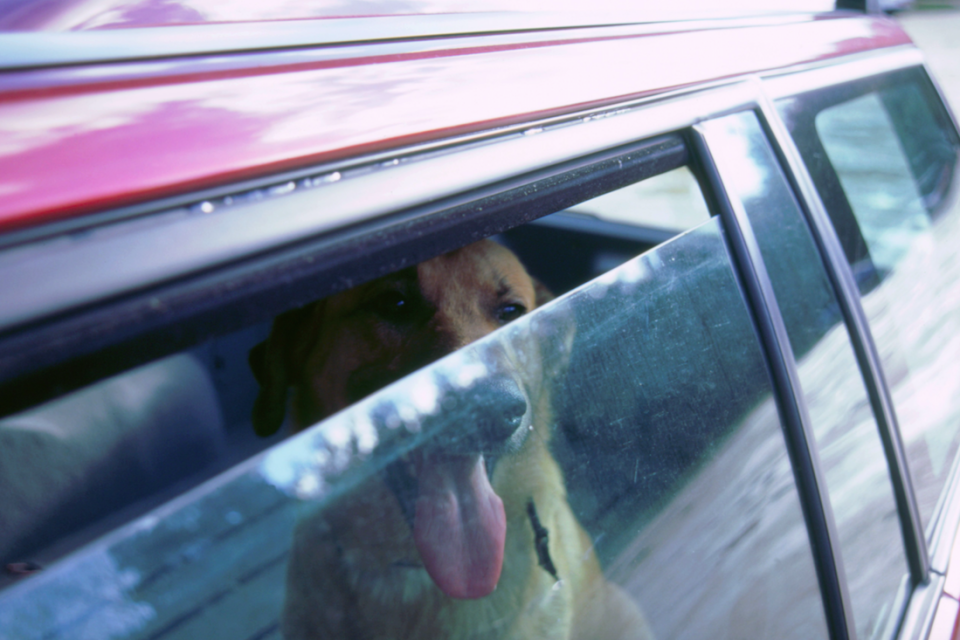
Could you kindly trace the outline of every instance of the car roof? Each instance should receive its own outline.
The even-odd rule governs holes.
[[[535,122],[575,117],[585,112],[757,74],[772,73],[848,54],[911,43],[897,24],[882,17],[842,12],[828,14],[780,13],[760,17],[672,22],[635,22],[569,13],[499,13],[495,12],[285,20],[56,32],[0,33],[0,157],[0,232],[28,228],[56,220],[73,220],[89,214],[312,167],[313,173],[353,158],[390,158],[391,153],[500,133]],[[112,7],[149,5],[112,0],[98,3],[51,3],[56,6]],[[197,0],[153,3],[157,6],[214,6]],[[0,24],[11,13],[0,3]],[[399,3],[376,5],[396,9]]]
[[[572,12],[589,21],[599,15],[616,15],[622,20],[651,22],[672,21],[692,18],[703,19],[784,13],[831,11],[834,7],[833,0],[732,0],[723,4],[704,0],[682,0],[656,5],[625,0],[539,0],[369,0],[281,0],[277,2],[264,2],[257,0],[49,0],[45,2],[24,2],[20,0],[0,1],[0,31],[23,30],[47,30],[62,31],[195,24],[272,21],[279,20],[410,15],[479,14],[495,12],[525,13]]]

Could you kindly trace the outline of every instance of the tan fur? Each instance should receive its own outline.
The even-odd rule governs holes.
[[[527,359],[522,388],[532,415],[533,433],[516,453],[501,458],[490,480],[506,511],[507,527],[503,566],[496,590],[480,599],[464,600],[446,597],[423,569],[412,534],[398,501],[380,476],[374,476],[336,504],[302,520],[296,530],[288,574],[283,630],[287,640],[334,638],[386,639],[391,638],[651,638],[646,622],[629,598],[604,579],[590,539],[569,508],[561,471],[548,449],[552,413],[540,370]],[[301,426],[310,424],[351,404],[351,382],[385,383],[492,332],[504,323],[497,315],[503,304],[521,304],[529,311],[537,306],[538,288],[512,253],[491,241],[484,241],[422,263],[413,270],[363,285],[278,319],[268,342],[250,357],[263,387],[254,415],[258,430],[267,432],[278,427],[284,411],[276,407],[290,385],[294,390],[295,419]],[[427,305],[423,320],[398,327],[370,312],[370,301],[385,292],[412,287]],[[560,582],[539,565],[527,504],[533,499],[541,524],[549,531],[549,548]],[[516,355],[505,347],[504,356],[517,371]]]

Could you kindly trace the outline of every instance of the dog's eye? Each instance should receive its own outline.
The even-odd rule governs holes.
[[[508,323],[524,315],[528,311],[523,305],[515,303],[508,303],[500,306],[497,311],[498,320],[503,324]]]
[[[376,296],[367,304],[367,308],[388,321],[401,322],[409,318],[413,311],[413,305],[411,301],[401,293],[396,291],[385,291]]]

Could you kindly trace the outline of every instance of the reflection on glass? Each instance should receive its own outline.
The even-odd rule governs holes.
[[[826,479],[829,500],[834,513],[858,637],[870,638],[897,614],[891,608],[907,568],[889,472],[878,430],[845,325],[841,320],[838,304],[808,228],[755,115],[748,111],[708,123],[716,155],[734,195],[740,198],[753,228],[781,311],[798,365],[800,381]]]
[[[384,627],[399,637],[440,637],[458,630],[475,637],[551,637],[569,631],[576,637],[640,638],[765,637],[808,639],[828,637],[809,545],[765,365],[716,219],[632,261],[501,330],[385,388],[0,595],[0,626],[13,637],[182,638],[281,638],[281,610],[288,639],[312,635],[307,620],[350,631]],[[466,517],[461,532],[427,492],[431,486],[470,513],[478,496],[502,505],[505,524],[502,557],[472,547],[496,536],[473,530],[491,519]],[[462,478],[456,472],[458,451],[484,453]],[[498,446],[487,446],[492,434],[506,436]],[[436,525],[419,533],[417,519]]]
[[[808,540],[764,361],[720,232],[719,220],[715,219],[597,280],[554,306],[570,308],[577,322],[572,355],[557,402],[559,432],[554,441],[575,510],[590,534],[607,573],[643,607],[657,638],[750,637],[811,638],[827,636]]]
[[[892,394],[923,523],[930,526],[960,443],[960,261],[956,255],[960,239],[960,211],[955,198],[943,197],[953,179],[956,151],[939,128],[915,85],[907,84],[845,102],[819,112],[815,125],[831,164],[835,169],[870,256],[866,257],[881,281],[861,284],[863,303]]]
[[[276,449],[262,467],[269,482],[307,503],[293,543],[285,607],[285,629],[292,638],[311,637],[310,629],[346,625],[364,632],[399,628],[403,637],[435,637],[466,625],[478,636],[525,637],[530,628],[548,635],[581,629],[586,637],[698,637],[721,628],[734,637],[763,628],[772,637],[824,637],[826,633],[806,534],[763,361],[716,220],[609,273],[542,310],[398,382],[304,435],[307,449]],[[510,424],[503,380],[522,389],[521,419],[505,433],[515,446],[484,452],[486,488],[475,493],[502,502],[507,531],[493,590],[460,585],[484,572],[488,557],[474,553],[469,574],[445,570],[460,557],[447,546],[468,547],[487,541],[487,517],[468,515],[469,492],[451,487],[451,501],[478,532],[463,536],[451,529],[429,542],[420,531],[433,500],[424,497],[430,465],[453,451],[483,449],[491,424]],[[777,577],[789,568],[789,586]],[[598,559],[607,577],[595,574]]]

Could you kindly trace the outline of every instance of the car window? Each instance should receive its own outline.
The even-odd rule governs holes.
[[[349,406],[342,410],[326,393],[333,387],[255,402],[289,357],[314,363],[313,335],[290,341],[319,314],[316,305],[211,341],[1,422],[0,433],[30,454],[21,458],[16,486],[28,517],[4,554],[9,574],[40,571],[0,593],[0,625],[14,637],[251,638],[307,637],[317,625],[337,633],[441,637],[459,623],[476,636],[549,636],[567,629],[588,637],[824,637],[828,635],[807,533],[765,360],[718,218],[691,229],[662,212],[659,230],[602,219],[579,208],[506,231],[497,240],[514,249],[531,273],[560,297],[525,315],[512,298],[496,308],[507,326],[353,403],[385,381],[354,349],[335,363]],[[380,279],[343,322],[357,324],[360,312],[412,324],[424,307],[406,293],[410,269]],[[326,401],[334,415],[199,485],[259,448],[251,423],[280,425],[273,412],[309,416]],[[63,526],[55,521],[64,504],[90,502],[123,484],[130,494],[93,522]],[[134,479],[129,468],[161,475],[153,486]],[[259,385],[247,367],[248,355],[261,364]],[[683,171],[678,181],[696,190],[691,173]],[[62,552],[95,540],[57,563]],[[181,493],[179,497],[140,517],[133,517]]]
[[[894,119],[905,136],[918,137],[935,127],[930,111],[920,100],[917,87],[906,86],[881,94],[875,92],[820,112],[815,124],[831,163],[836,170],[881,282],[873,292],[865,292],[864,304],[890,385],[924,524],[930,524],[960,444],[960,318],[960,266],[955,255],[960,233],[960,208],[924,197],[922,181],[952,180],[950,163],[929,163],[922,174],[914,167],[923,160],[907,155],[908,148],[916,155],[956,155],[934,128],[932,141],[909,140],[901,142]]]
[[[691,228],[707,220],[710,215],[693,176],[687,167],[677,169],[592,199],[570,208],[571,212],[581,213],[609,220],[676,232]]]
[[[857,279],[865,311],[891,394],[922,521],[930,536],[960,443],[960,282],[956,249],[960,233],[960,208],[956,204],[955,174],[957,147],[943,120],[930,108],[924,83],[913,73],[869,91],[848,96],[825,93],[817,97],[828,105],[815,112],[814,126],[800,148],[821,191]],[[821,163],[811,163],[815,144],[822,144]],[[797,107],[784,103],[783,108],[796,113]]]
[[[898,611],[893,605],[908,571],[891,479],[880,435],[838,302],[804,218],[754,113],[746,112],[709,123],[719,164],[724,167],[732,192],[740,198],[759,245],[797,364],[803,399],[816,443],[834,519],[858,637],[874,637]]]
[[[248,351],[270,334],[269,321],[211,339],[185,352],[149,364],[28,411],[0,419],[0,496],[4,517],[0,524],[0,561],[17,569],[0,574],[0,585],[23,573],[22,567],[44,566],[67,552],[240,461],[277,439],[258,440],[251,427],[251,414],[258,387],[248,363]],[[675,231],[611,225],[593,215],[565,211],[503,233],[498,239],[522,255],[526,268],[557,294],[580,285],[676,234],[686,223],[675,215],[684,208],[663,206],[664,198],[656,200],[663,226]],[[691,202],[690,193],[700,198],[696,181],[685,167],[654,177],[685,194],[683,203]],[[702,197],[696,207],[705,212]]]
[[[809,544],[767,372],[718,221],[713,220],[610,273],[557,304],[572,307],[577,326],[558,419],[565,441],[569,489],[580,518],[595,537],[597,551],[609,574],[640,604],[657,637],[698,638],[706,636],[823,637],[827,635]],[[775,577],[783,570],[797,579],[789,588]]]

